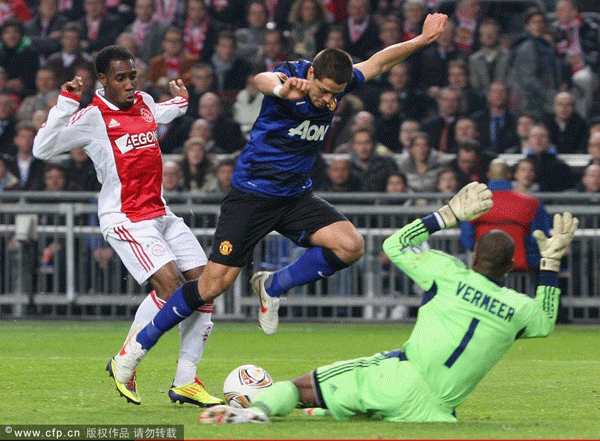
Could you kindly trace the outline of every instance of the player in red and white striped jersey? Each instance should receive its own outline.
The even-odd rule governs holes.
[[[155,290],[141,303],[129,333],[150,322],[174,291],[187,280],[198,279],[206,264],[206,256],[194,235],[181,219],[173,214],[164,202],[162,184],[162,160],[157,137],[157,124],[167,123],[184,114],[188,105],[188,93],[181,79],[169,84],[173,99],[157,105],[150,95],[137,90],[137,73],[133,55],[122,46],[109,46],[99,52],[96,59],[96,69],[103,88],[97,91],[91,105],[77,112],[82,90],[82,81],[78,76],[63,85],[57,104],[49,113],[47,122],[39,131],[34,142],[33,154],[38,158],[46,160],[58,154],[82,147],[92,160],[102,186],[98,200],[98,210],[102,234],[117,253],[133,277],[140,283],[149,280]],[[204,305],[180,326],[181,343],[179,360],[175,377],[169,395],[172,401],[187,402],[204,407],[219,404],[220,400],[208,394],[195,374],[212,326],[211,316],[213,303]],[[129,402],[139,405],[141,401],[136,389],[135,376],[125,379],[115,375],[112,358],[107,367],[119,391]]]

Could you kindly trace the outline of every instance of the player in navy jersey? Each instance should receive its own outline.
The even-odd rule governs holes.
[[[387,47],[366,60],[353,66],[350,56],[340,49],[324,49],[312,61],[284,62],[273,71],[260,73],[254,78],[258,89],[265,95],[260,114],[252,130],[250,140],[237,162],[232,180],[232,188],[223,201],[214,239],[213,252],[199,281],[187,282],[175,292],[152,321],[126,344],[115,358],[115,368],[126,378],[161,335],[206,302],[213,300],[232,285],[255,245],[271,231],[277,231],[308,250],[294,262],[277,272],[257,272],[250,282],[260,301],[259,324],[264,333],[271,334],[277,330],[279,297],[289,289],[329,276],[357,261],[364,252],[363,238],[349,221],[331,205],[313,194],[309,174],[332,119],[338,100],[356,87],[384,73],[416,51],[437,40],[445,27],[447,16],[443,14],[429,14],[425,20],[422,33],[411,40]]]

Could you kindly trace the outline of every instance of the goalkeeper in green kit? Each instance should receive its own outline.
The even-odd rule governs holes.
[[[507,234],[498,230],[489,231],[476,242],[471,270],[454,257],[435,250],[423,251],[419,246],[438,230],[455,226],[458,222],[472,220],[488,211],[492,205],[492,194],[486,185],[474,182],[464,187],[440,210],[407,225],[385,240],[383,248],[390,260],[415,281],[425,292],[411,336],[401,349],[324,366],[291,381],[279,382],[259,393],[248,410],[219,405],[206,410],[200,416],[201,421],[207,423],[267,423],[270,416],[287,416],[299,403],[304,407],[316,407],[324,409],[339,421],[361,414],[386,421],[403,422],[456,422],[454,409],[463,403],[476,386],[518,338],[546,337],[554,328],[559,301],[558,275],[560,260],[573,238],[579,222],[568,213],[554,215],[553,236],[548,238],[540,231],[533,232],[541,252],[540,281],[535,299],[502,286],[502,279],[512,266],[514,242]]]

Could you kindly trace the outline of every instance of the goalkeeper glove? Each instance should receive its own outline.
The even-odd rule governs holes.
[[[541,230],[536,230],[532,233],[537,243],[540,250],[541,259],[540,264],[540,270],[544,270],[558,272],[560,269],[560,261],[570,243],[573,239],[579,223],[578,219],[573,217],[568,211],[561,214],[554,214],[552,235],[549,239]]]
[[[465,186],[444,206],[437,211],[439,215],[445,224],[445,228],[449,228],[455,225],[460,221],[466,221],[475,219],[488,211],[493,206],[492,197],[492,193],[484,183],[472,182]]]

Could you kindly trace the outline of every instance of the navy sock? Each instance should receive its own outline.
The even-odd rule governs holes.
[[[200,297],[197,286],[198,280],[192,280],[186,282],[176,290],[172,296],[167,301],[151,322],[144,327],[138,335],[136,340],[141,344],[144,349],[148,350],[153,347],[163,334],[178,324],[193,313],[199,307],[205,303]]]
[[[333,274],[339,270],[350,266],[342,261],[329,249],[318,247],[314,247],[307,250],[295,261],[286,267],[274,273],[268,287],[265,283],[266,292],[273,297],[279,297],[291,288],[295,286],[300,286],[305,284]]]

